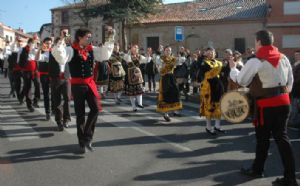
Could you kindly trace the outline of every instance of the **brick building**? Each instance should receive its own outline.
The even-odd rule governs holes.
[[[267,16],[267,21],[266,28],[274,33],[275,41],[275,45],[279,47],[282,51],[289,56],[292,56],[295,50],[300,50],[300,0],[267,0],[269,12]]]

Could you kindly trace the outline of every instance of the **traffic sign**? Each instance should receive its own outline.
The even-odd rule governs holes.
[[[175,41],[178,41],[179,42],[184,40],[184,28],[181,26],[176,26],[175,29]]]

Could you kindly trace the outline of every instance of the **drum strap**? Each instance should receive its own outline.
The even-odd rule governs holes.
[[[264,124],[264,119],[263,112],[264,108],[269,107],[275,107],[287,105],[290,105],[290,101],[289,94],[285,93],[286,94],[283,94],[269,98],[264,99],[260,99],[256,101],[257,106],[259,110],[259,122],[262,127]],[[254,122],[254,124],[257,128],[257,122],[258,121]]]

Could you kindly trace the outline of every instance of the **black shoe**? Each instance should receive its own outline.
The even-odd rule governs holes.
[[[170,119],[169,115],[165,115],[163,116],[166,122],[170,122],[171,121],[171,117]]]
[[[220,128],[218,128],[214,127],[214,130],[220,133],[226,133],[226,131]]]
[[[141,108],[145,108],[144,107],[143,105],[137,105],[137,107]]]
[[[64,129],[63,125],[62,124],[58,124],[58,131],[63,131]]]
[[[24,103],[23,98],[19,97],[18,100],[20,105],[22,105]]]
[[[92,145],[92,143],[87,143],[85,146],[89,151],[94,152],[95,150],[95,149]]]
[[[272,182],[274,186],[275,185],[290,186],[298,186],[298,184],[296,180],[295,179],[290,181],[286,179],[283,177],[281,178],[276,178],[276,180]]]
[[[216,135],[218,134],[214,131],[209,130],[206,128],[205,128],[207,133],[213,136]]]
[[[133,112],[137,112],[137,109],[133,109]]]
[[[175,117],[181,117],[182,115],[182,114],[174,112],[173,115]]]
[[[46,120],[49,121],[50,119],[50,114],[46,114]]]
[[[38,108],[39,108],[39,106],[37,102],[35,102],[34,104],[33,102],[33,107]]]
[[[83,145],[79,145],[79,154],[85,154],[86,153],[86,149],[84,145],[82,146]]]
[[[32,107],[28,107],[29,112],[34,112],[34,108]]]
[[[240,171],[241,171],[241,174],[254,178],[263,178],[264,176],[264,174],[259,172],[254,171],[252,168],[246,168],[242,167]]]
[[[68,121],[63,121],[63,125],[65,128],[69,128],[70,127],[68,123]]]

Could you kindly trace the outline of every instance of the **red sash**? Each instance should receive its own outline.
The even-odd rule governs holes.
[[[29,60],[26,66],[26,68],[25,66],[23,70],[26,71],[35,71],[37,69],[37,65],[35,60]]]
[[[32,72],[32,79],[36,78],[34,77],[39,77],[39,73],[35,70],[37,70],[37,64],[35,60],[29,60],[26,66],[27,67],[25,67],[21,70],[25,71],[29,71]]]
[[[48,75],[48,72],[39,72],[39,75]]]
[[[97,98],[98,106],[99,111],[102,111],[101,101],[100,100],[101,98],[97,90],[97,87],[95,81],[94,82],[93,77],[83,78],[85,79],[81,78],[73,78],[72,76],[71,81],[71,85],[79,85],[81,84],[88,85],[88,86],[92,91],[96,98]]]
[[[289,94],[285,93],[278,96],[275,96],[270,98],[260,99],[256,101],[258,109],[260,113],[259,120],[260,118],[260,125],[262,126],[264,125],[264,121],[263,112],[264,108],[269,107],[275,107],[287,105],[290,105],[290,101]],[[257,126],[257,122],[258,121],[254,122],[255,126]]]
[[[21,71],[23,69],[18,65],[20,64],[15,64],[13,68],[13,71]]]

